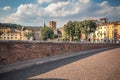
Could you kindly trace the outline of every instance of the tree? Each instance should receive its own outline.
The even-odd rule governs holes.
[[[70,21],[65,25],[64,26],[64,31],[67,36],[66,35],[67,38],[70,42],[74,40],[73,39],[75,34],[75,26],[73,22],[71,21]]]
[[[85,20],[81,22],[81,27],[83,28],[81,28],[83,33],[85,33],[86,39],[87,40],[90,33],[95,31],[97,26],[96,23],[90,20]]]
[[[54,32],[52,28],[47,27],[43,27],[42,29],[41,27],[41,35],[43,40],[53,39],[54,37]]]
[[[79,41],[81,37],[81,32],[82,28],[81,30],[80,22],[76,21],[74,22],[75,28],[75,40]]]
[[[79,41],[81,38],[82,33],[84,33],[86,37],[87,40],[88,36],[90,33],[95,31],[96,27],[96,23],[90,20],[85,20],[80,22],[76,21],[73,21],[75,22],[70,21],[65,25],[64,26],[64,30],[63,28],[64,32],[64,38],[71,42],[71,41],[75,41],[75,40]]]
[[[65,25],[64,26],[64,38],[70,41],[70,42],[73,41],[79,41],[81,38],[82,30],[81,23],[78,21],[73,21],[75,22],[70,21]]]
[[[29,41],[30,39],[33,35],[33,33],[32,32],[29,32],[25,33],[25,35],[26,36]]]

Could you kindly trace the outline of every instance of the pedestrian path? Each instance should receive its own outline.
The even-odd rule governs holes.
[[[77,60],[61,66],[45,72],[43,73],[38,73],[40,72],[39,70],[37,74],[33,75],[28,75],[30,76],[23,79],[26,80],[24,79],[35,80],[56,80],[56,79],[58,80],[120,80],[120,56],[119,51],[120,53],[120,48],[117,48],[113,49],[100,52],[97,52],[88,53],[89,57],[84,58],[80,59]],[[57,64],[57,63],[62,64],[63,62],[58,61],[54,66],[58,65]],[[14,76],[15,74],[16,76],[21,74],[18,73],[20,72],[15,72],[17,73],[12,75]],[[72,58],[66,59],[66,61],[68,61],[74,58],[72,56]],[[32,69],[31,71],[37,72],[37,70],[30,68]],[[79,57],[87,55],[86,53],[85,55],[83,55],[79,56]],[[10,75],[10,78],[7,78],[13,80],[13,77],[12,79]],[[42,67],[36,66],[39,67],[38,69]],[[26,72],[29,72],[27,69]],[[95,53],[95,55],[90,55],[93,54],[94,54]],[[76,57],[77,59],[77,56],[74,57],[75,58]],[[53,64],[55,64],[54,61]],[[43,70],[44,68],[44,67],[42,68]],[[23,73],[24,75],[24,70]],[[53,78],[57,78],[55,79]],[[5,80],[4,78],[3,80]]]

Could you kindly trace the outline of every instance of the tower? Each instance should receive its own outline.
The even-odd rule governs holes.
[[[54,21],[50,21],[49,23],[49,27],[54,29],[55,31],[56,29],[56,22]]]

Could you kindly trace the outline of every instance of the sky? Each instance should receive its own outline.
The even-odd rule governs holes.
[[[44,25],[44,21],[47,25],[49,21],[56,21],[57,23],[57,28],[62,27],[69,21],[79,21],[91,19],[107,18],[110,21],[115,21],[120,20],[120,4],[119,0],[0,0],[0,23],[9,23],[20,24],[26,26],[40,26]]]

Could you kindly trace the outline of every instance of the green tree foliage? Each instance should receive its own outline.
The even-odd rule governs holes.
[[[11,28],[20,30],[22,27],[21,25],[8,23],[2,23],[2,27]]]
[[[85,33],[86,33],[89,27],[89,31],[90,33],[95,31],[96,29],[96,23],[90,20],[84,20],[82,23]]]
[[[81,26],[83,30],[83,31],[85,34],[87,40],[87,37],[90,33],[95,31],[96,29],[96,25],[97,27],[96,23],[90,20],[85,20],[81,22]]]
[[[96,29],[96,23],[90,20],[85,20],[80,22],[78,21],[73,21],[75,22],[70,21],[65,25],[64,26],[64,30],[63,28],[64,32],[64,38],[69,41],[80,40],[82,33],[84,33],[87,37],[87,34],[95,31]]]
[[[24,34],[27,38],[29,41],[30,39],[33,35],[33,33],[32,32],[28,32]]]
[[[81,27],[80,22],[76,21],[74,22],[75,28],[75,40],[79,41],[81,37],[81,29],[82,31]]]
[[[75,24],[71,21],[70,21],[65,25],[64,26],[64,31],[67,36],[66,35],[66,39],[70,41],[70,42],[74,40],[73,39],[75,35]]]
[[[43,40],[54,39],[55,37],[53,29],[48,27],[45,27],[41,28],[41,35]]]

